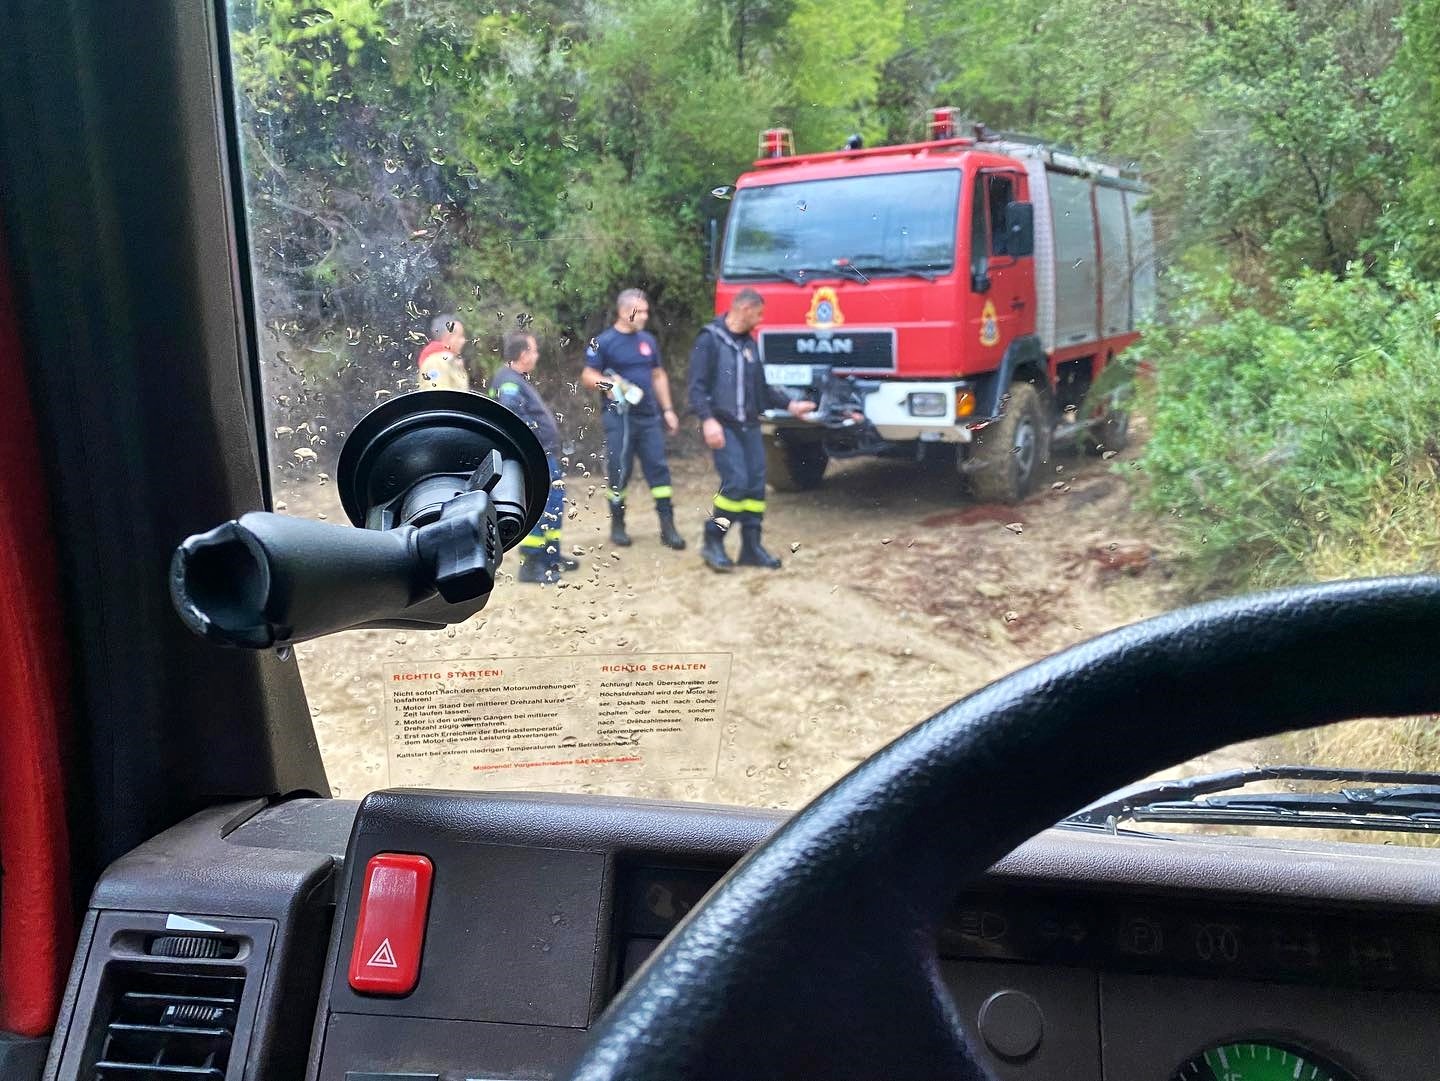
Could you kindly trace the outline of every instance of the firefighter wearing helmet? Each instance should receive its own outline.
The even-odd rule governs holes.
[[[760,420],[766,408],[785,409],[798,418],[816,410],[815,402],[791,399],[768,384],[753,331],[763,319],[764,299],[757,290],[746,288],[737,294],[728,312],[702,328],[694,344],[690,364],[689,403],[701,420],[705,443],[712,451],[720,482],[710,518],[705,522],[701,558],[714,570],[728,573],[736,564],[726,554],[724,542],[729,522],[739,522],[741,536],[739,565],[778,569],[782,562],[763,547],[762,535],[766,501],[765,451]]]

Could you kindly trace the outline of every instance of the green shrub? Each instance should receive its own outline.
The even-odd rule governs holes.
[[[1434,567],[1440,554],[1440,497],[1435,480],[1440,458],[1440,286],[1419,281],[1397,266],[1381,281],[1354,271],[1344,279],[1312,273],[1282,284],[1278,315],[1257,310],[1234,282],[1182,278],[1167,326],[1152,330],[1144,349],[1157,368],[1151,411],[1154,433],[1140,461],[1151,508],[1168,516],[1199,588],[1213,590]]]

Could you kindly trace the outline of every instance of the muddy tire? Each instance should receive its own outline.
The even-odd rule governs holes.
[[[1129,444],[1130,415],[1128,411],[1119,409],[1111,409],[1106,415],[1104,420],[1083,437],[1085,449],[1091,454],[1100,455],[1109,451],[1119,452],[1125,450]]]
[[[821,484],[828,462],[828,455],[818,440],[800,440],[788,438],[782,433],[775,433],[765,438],[767,482],[778,491],[787,492],[814,489]]]
[[[980,502],[1016,503],[1033,491],[1050,456],[1051,427],[1038,392],[1030,383],[1018,382],[1009,387],[1000,418],[975,433],[976,437],[965,470],[972,496]]]

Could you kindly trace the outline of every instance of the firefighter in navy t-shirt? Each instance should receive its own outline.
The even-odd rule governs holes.
[[[617,297],[617,318],[613,326],[594,339],[586,353],[582,382],[585,387],[602,391],[608,491],[611,515],[611,543],[621,547],[632,544],[625,523],[627,485],[637,457],[655,503],[663,545],[678,550],[687,546],[674,524],[671,476],[666,454],[665,434],[678,432],[678,418],[674,410],[669,382],[655,337],[643,330],[649,315],[648,299],[640,289],[626,289]]]
[[[528,378],[538,362],[539,352],[535,335],[524,331],[514,331],[505,335],[502,344],[503,363],[492,380],[491,395],[527,422],[542,443],[549,466],[551,482],[544,511],[533,530],[520,543],[522,561],[517,577],[521,582],[550,583],[557,581],[561,571],[578,569],[578,562],[565,557],[561,550],[561,524],[564,507],[563,472],[559,463],[561,438],[555,417]]]

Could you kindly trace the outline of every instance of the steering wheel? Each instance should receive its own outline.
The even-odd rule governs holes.
[[[1440,711],[1440,577],[1355,581],[1248,596],[1177,611],[1106,634],[1005,677],[947,708],[879,751],[807,806],[735,868],[667,939],[598,1022],[572,1081],[701,1081],[705,1079],[984,1079],[938,971],[937,935],[941,919],[960,890],[1023,841],[1120,786],[1226,744],[1362,716],[1401,716]]]

